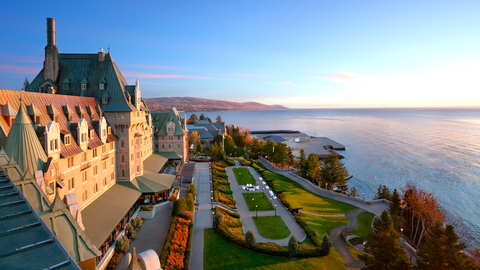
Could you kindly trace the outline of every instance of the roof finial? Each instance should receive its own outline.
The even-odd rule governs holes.
[[[20,91],[20,97],[19,100],[21,104],[22,102],[22,92],[24,91]]]
[[[110,45],[108,45],[108,53],[110,53]]]

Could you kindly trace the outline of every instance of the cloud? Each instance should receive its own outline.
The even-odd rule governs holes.
[[[161,79],[176,78],[193,79],[197,79],[212,80],[213,78],[206,76],[196,76],[184,75],[164,74],[160,74],[142,73],[126,71],[125,72],[124,70],[123,75],[131,77],[144,78],[154,78]]]
[[[279,82],[275,83],[267,82],[267,84],[274,84],[289,85],[295,85],[291,82],[287,81],[283,82]]]
[[[0,65],[0,72],[3,73],[18,74],[25,75],[38,74],[41,68],[40,67],[24,66],[3,65]]]
[[[311,78],[313,78],[324,79],[332,81],[336,83],[363,83],[368,82],[374,80],[374,78],[372,77],[366,77],[351,73],[336,73],[327,75],[319,76],[315,76]]]
[[[136,63],[129,63],[125,64],[120,64],[119,66],[131,68],[150,69],[158,69],[177,70],[190,70],[190,68],[181,67],[171,66],[165,66],[148,64]]]

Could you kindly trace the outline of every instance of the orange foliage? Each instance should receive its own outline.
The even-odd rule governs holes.
[[[170,247],[170,252],[167,261],[167,265],[165,266],[165,270],[170,269],[183,269],[184,267],[185,252],[187,245],[189,233],[189,221],[179,217],[175,232],[172,240],[172,244]]]

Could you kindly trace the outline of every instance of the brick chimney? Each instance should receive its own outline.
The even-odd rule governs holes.
[[[103,48],[100,48],[100,52],[98,52],[98,61],[100,62],[104,62],[105,58],[105,51],[104,53]]]
[[[56,82],[59,70],[59,61],[58,50],[56,46],[55,27],[55,20],[51,18],[47,18],[47,44],[45,48],[44,74],[44,81],[50,79],[54,82]]]

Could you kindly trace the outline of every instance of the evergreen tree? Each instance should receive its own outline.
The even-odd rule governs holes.
[[[325,256],[329,255],[331,247],[333,246],[331,241],[329,237],[325,234],[322,240],[321,249],[323,256]]]
[[[308,180],[311,180],[309,181],[314,182],[312,179],[314,178],[314,174],[316,169],[320,166],[320,162],[317,155],[313,153],[311,153],[308,157],[308,158],[305,162],[305,172],[307,176],[308,174]]]
[[[391,199],[392,194],[391,194],[390,190],[387,186],[383,185],[384,186],[380,185],[379,186],[377,190],[377,194],[376,194],[373,199],[385,199],[390,201]]]
[[[458,243],[459,238],[454,229],[454,226],[448,224],[445,229],[441,222],[437,221],[435,224],[425,236],[424,242],[417,252],[418,257],[417,264],[418,268],[424,270],[459,269],[474,269],[469,260],[468,256],[462,252],[465,248],[465,244]]]
[[[241,147],[242,148],[246,146],[245,137],[242,135],[238,135],[235,140],[235,144],[237,147]]]
[[[350,188],[350,189],[348,193],[350,196],[357,198],[359,197],[357,190],[355,187],[354,187]]]
[[[290,239],[289,238],[288,247],[288,251],[291,258],[295,257],[295,256],[298,252],[299,247],[298,246],[298,242],[296,237],[293,233]]]
[[[255,136],[252,141],[251,150],[254,153],[258,155],[259,151],[259,147],[260,145],[258,140]]]
[[[389,269],[408,270],[413,269],[413,267],[405,253],[403,246],[399,243],[400,235],[393,229],[393,222],[390,216],[385,209],[380,216],[375,218],[373,222],[373,229],[374,233],[368,234],[365,246],[365,254],[360,255],[359,257],[365,264],[364,270],[378,270]]]
[[[401,224],[401,212],[402,210],[401,205],[401,201],[400,196],[396,189],[392,192],[391,201],[391,203],[389,207],[389,211],[392,218],[395,230],[398,230],[398,228]]]
[[[198,118],[197,115],[194,114],[193,113],[187,121],[188,124],[196,124],[198,122]]]
[[[304,149],[301,149],[300,152],[300,159],[299,159],[297,168],[300,170],[300,175],[305,178],[306,176],[306,172],[305,167],[306,159]]]
[[[202,113],[199,118],[199,120],[206,120],[206,116]]]
[[[217,213],[215,216],[215,221],[214,219],[215,227],[219,228],[217,227],[222,224],[224,220],[223,215],[222,213]]]
[[[223,121],[220,115],[219,114],[216,118],[216,123],[222,123]]]
[[[196,151],[199,153],[203,152],[203,148],[201,144],[198,144],[196,148]]]
[[[334,155],[328,155],[321,161],[320,182],[323,185],[329,190],[332,190],[334,184],[338,188],[345,191],[347,190],[347,182],[354,176],[349,176],[348,170],[345,168],[344,164],[340,161],[338,157]]]

